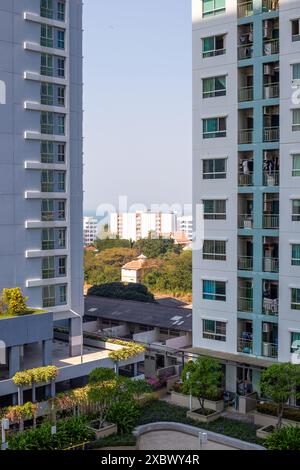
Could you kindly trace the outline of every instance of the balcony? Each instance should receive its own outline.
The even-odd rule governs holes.
[[[253,172],[248,172],[250,173],[239,173],[238,178],[238,185],[241,187],[246,187],[253,186]]]
[[[243,129],[239,131],[239,144],[241,145],[248,144],[252,144],[253,140],[253,129]]]
[[[263,228],[266,229],[279,229],[279,215],[277,214],[264,214],[263,217]]]
[[[253,227],[253,216],[250,214],[242,214],[238,215],[238,228],[241,229],[252,229]]]
[[[279,10],[279,0],[263,0],[262,5],[263,12],[270,12]]]
[[[253,57],[253,44],[244,44],[246,45],[242,45],[238,46],[238,60],[240,60],[249,59]]]
[[[280,49],[279,44],[279,39],[268,39],[270,40],[265,40],[263,43],[263,55],[266,56],[272,55],[275,54],[279,54]]]
[[[253,97],[254,95],[253,90],[254,90],[253,86],[248,86],[250,87],[243,87],[239,89],[238,97],[239,101],[240,102],[253,101]]]
[[[241,312],[253,312],[253,298],[238,297],[238,311]]]
[[[275,126],[277,127],[265,127],[263,130],[263,138],[264,142],[279,142],[280,136],[280,130],[279,126]]]
[[[263,298],[263,303],[262,310],[264,315],[277,316],[278,316],[279,307],[279,301],[278,299],[274,299],[268,298],[264,297],[266,298]]]
[[[278,83],[273,83],[264,86],[264,99],[271,99],[278,98],[280,95],[280,84]]]
[[[253,352],[253,340],[251,339],[245,339],[244,337],[240,337],[239,339],[238,337],[238,347],[237,345],[238,352],[240,352],[246,354],[252,354]]]
[[[237,6],[238,10],[238,18],[242,18],[250,16],[254,15],[253,14],[253,1],[241,1],[243,2],[239,2]]]
[[[268,257],[264,257],[263,260],[263,271],[265,272],[278,273],[279,271],[279,260],[278,258]]]
[[[252,271],[253,269],[253,257],[247,256],[238,256],[238,270]]]
[[[279,172],[278,170],[274,171],[264,171],[263,174],[263,185],[266,186],[272,187],[275,186],[279,186],[279,181],[280,177]]]
[[[263,342],[262,345],[262,356],[272,358],[277,358],[278,356],[278,345],[273,343]]]

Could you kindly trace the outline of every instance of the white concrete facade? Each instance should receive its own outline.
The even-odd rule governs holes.
[[[149,211],[147,212],[119,213],[110,213],[110,229],[111,233],[117,235],[121,238],[135,241],[144,238],[146,238],[151,234],[158,236],[165,234],[173,233],[176,229],[176,215],[173,213],[154,213]]]
[[[264,0],[212,2],[192,0],[193,20],[193,191],[195,223],[197,218],[196,206],[206,201],[206,207],[216,207],[216,201],[225,201],[226,216],[214,215],[204,219],[204,247],[195,244],[193,263],[193,343],[195,347],[235,354],[244,356],[247,365],[247,356],[270,359],[270,362],[300,361],[300,340],[297,348],[292,345],[300,335],[299,307],[291,294],[300,295],[300,263],[291,258],[300,246],[300,219],[297,215],[297,202],[293,205],[293,201],[300,201],[300,174],[295,166],[294,156],[300,155],[300,129],[295,111],[300,108],[299,82],[293,80],[293,66],[299,64],[299,79],[300,75],[300,30],[292,22],[300,19],[300,3],[295,0],[268,1]],[[205,119],[226,118],[226,134],[218,138],[215,131],[208,139]],[[279,163],[272,175],[277,178],[271,183],[265,176],[266,152],[279,155]],[[207,83],[206,79],[220,79],[226,88],[219,93],[209,88],[214,82]],[[208,38],[223,36],[223,46],[210,51]],[[208,326],[218,328],[219,334],[204,332],[204,320],[213,320]],[[215,294],[216,283],[221,283],[225,293],[225,301]],[[275,83],[265,66],[274,67],[280,83]],[[241,174],[245,157],[251,161],[251,170]],[[203,168],[222,168],[223,175],[217,172],[210,176]],[[226,249],[222,257],[213,244],[217,243]],[[272,311],[267,310],[268,301],[277,303]],[[210,14],[205,14],[204,3],[212,8]],[[266,84],[272,88],[272,96],[265,90]],[[226,375],[233,381],[235,376],[232,371]],[[272,283],[272,293],[266,291]],[[243,81],[246,77],[248,81],[246,88]],[[198,227],[197,242],[201,235]],[[222,161],[222,165],[216,164],[216,160]],[[270,198],[275,201],[271,208]]]
[[[84,244],[85,246],[92,245],[95,241],[97,238],[99,230],[99,223],[98,219],[91,217],[84,217],[83,222],[83,232]]]
[[[29,299],[29,305],[35,308],[46,308],[58,313],[73,310],[83,315],[83,279],[82,202],[83,198],[82,175],[82,0],[62,1],[54,0],[50,4],[54,8],[44,9],[42,0],[27,0],[21,1],[1,0],[0,5],[0,80],[6,84],[6,103],[0,106],[0,138],[1,142],[0,161],[0,288],[19,286]]]

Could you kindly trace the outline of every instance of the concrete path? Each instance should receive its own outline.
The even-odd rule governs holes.
[[[150,432],[141,436],[139,443],[139,450],[182,450],[200,450],[199,439],[195,437],[180,432],[174,431],[153,431],[155,432]],[[209,441],[203,450],[237,450],[232,447],[214,442]]]

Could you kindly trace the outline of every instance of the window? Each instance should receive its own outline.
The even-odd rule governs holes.
[[[293,132],[297,132],[300,131],[300,109],[293,109],[293,121],[292,130]]]
[[[43,229],[42,232],[42,250],[53,250],[55,246],[54,237],[54,230],[52,229]]]
[[[52,56],[48,54],[41,54],[41,71],[40,69],[41,75],[48,76],[53,76],[53,56]]]
[[[41,17],[50,18],[50,19],[53,18],[53,0],[41,0],[40,9],[40,15]]]
[[[41,163],[53,163],[54,159],[54,147],[53,142],[42,142],[41,145]]]
[[[65,190],[65,172],[58,172],[57,176],[58,178],[58,191],[60,191],[64,192]]]
[[[203,119],[203,139],[213,138],[217,138],[226,137],[226,129],[227,125],[226,121],[226,117],[216,117],[218,118],[213,118]]]
[[[223,158],[225,159],[207,159],[203,160],[203,179],[225,179],[226,177],[227,165],[227,159]]]
[[[65,3],[60,1],[59,1],[57,5],[57,19],[61,21],[65,21]]]
[[[225,75],[223,76],[219,76],[210,78],[206,78],[202,80],[203,84],[203,98],[209,98],[214,97],[225,96],[226,94],[226,77]]]
[[[299,19],[298,19],[291,21],[292,25],[292,40],[293,42],[300,41],[300,26]]]
[[[42,291],[43,303],[43,307],[45,308],[50,307],[54,307],[56,303],[55,298],[55,287],[53,286],[45,286]]]
[[[58,135],[65,135],[65,117],[63,115],[59,115],[58,118]]]
[[[58,244],[60,248],[65,248],[66,246],[66,233],[65,229],[59,229],[58,234]]]
[[[207,37],[202,39],[202,43],[203,53],[202,51],[203,58],[213,57],[214,56],[223,55],[226,53],[225,42],[225,35],[217,35],[219,36],[215,36]]]
[[[53,91],[54,89],[52,84],[46,83],[42,83],[41,86],[41,104],[44,105],[50,105],[50,106],[54,104],[54,95]]]
[[[292,175],[293,177],[297,177],[300,176],[300,154],[297,154],[293,155],[293,164]]]
[[[293,80],[300,80],[300,63],[296,64],[293,64],[292,66],[292,70]]]
[[[42,261],[42,278],[45,279],[51,279],[55,277],[55,258],[53,257],[44,257]]]
[[[208,280],[204,280],[203,283],[203,299],[208,300],[218,301],[222,301],[225,302],[226,300],[226,282],[220,281]]]
[[[53,192],[54,190],[54,172],[51,170],[43,170],[41,173],[41,191],[44,192]]]
[[[58,58],[57,63],[57,73],[58,77],[64,78],[65,76],[65,60],[60,58]]]
[[[44,134],[52,134],[54,133],[53,118],[53,114],[50,112],[41,112],[41,133]]]
[[[60,163],[64,163],[65,161],[65,145],[63,144],[59,144],[58,147],[58,162]]]
[[[226,261],[226,241],[212,240],[206,240],[204,241],[203,252],[203,259],[205,260],[209,260]]]
[[[58,30],[57,33],[57,48],[60,49],[65,49],[65,32],[62,30]]]
[[[59,286],[59,303],[62,304],[66,304],[67,300],[67,286],[65,285],[61,286]]]
[[[203,338],[218,341],[226,341],[226,324],[227,323],[218,321],[210,320],[203,320]]]
[[[53,48],[54,43],[53,42],[53,29],[51,26],[45,25],[41,25],[41,46],[46,47]]]
[[[54,219],[54,201],[52,200],[42,200],[41,207],[41,220],[44,221],[53,221]]]
[[[61,276],[65,276],[66,274],[66,258],[64,257],[60,257],[59,260],[59,275]]]
[[[202,1],[203,7],[203,17],[214,16],[225,12],[226,10],[226,0],[204,0]]]
[[[293,244],[292,247],[292,258],[291,262],[292,266],[300,266],[300,244]]]
[[[65,88],[63,87],[58,87],[57,90],[57,99],[58,105],[63,106],[65,106]]]
[[[203,200],[204,208],[204,219],[207,220],[226,220],[226,200]]]
[[[292,203],[292,221],[300,222],[300,199],[297,200],[293,200]]]
[[[65,201],[58,201],[58,219],[61,220],[65,220],[66,216],[65,211]]]
[[[300,288],[292,288],[291,291],[291,309],[296,310],[300,310]]]
[[[291,353],[300,353],[300,332],[291,332]]]

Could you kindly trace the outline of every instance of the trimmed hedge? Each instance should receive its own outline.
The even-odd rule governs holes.
[[[257,411],[263,414],[271,415],[272,416],[277,417],[277,408],[276,404],[265,402],[263,403],[258,403],[257,406]],[[283,417],[285,419],[293,421],[300,422],[300,409],[290,407],[286,407],[284,410]]]
[[[46,366],[48,367],[43,367],[27,370],[21,372],[17,372],[12,379],[14,384],[18,386],[29,386],[35,383],[35,384],[42,383],[46,383],[50,382],[56,378],[58,374],[58,368],[54,366]]]

